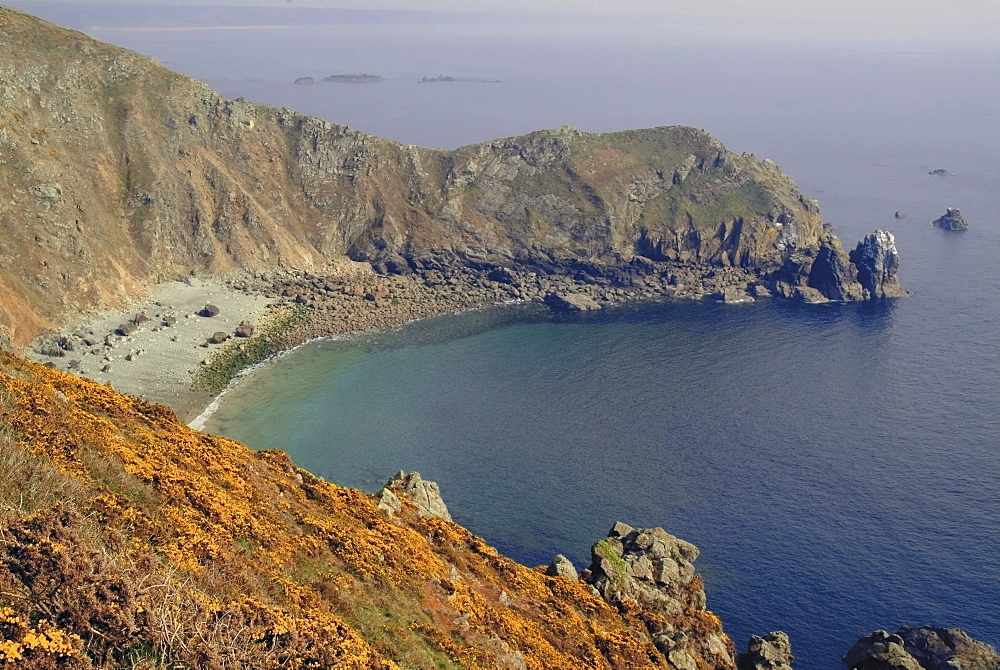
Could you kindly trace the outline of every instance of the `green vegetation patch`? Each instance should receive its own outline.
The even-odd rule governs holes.
[[[288,347],[288,335],[308,318],[305,306],[296,305],[272,314],[261,323],[250,338],[242,339],[231,339],[204,364],[192,372],[192,389],[215,393],[221,392],[236,375],[245,368],[265,360],[279,353]]]
[[[639,225],[652,231],[679,230],[688,228],[689,222],[696,229],[714,228],[737,219],[752,220],[765,214],[773,208],[773,198],[763,186],[751,181],[735,189],[714,186],[707,181],[713,176],[710,172],[703,175],[692,175],[680,185],[674,187],[647,203],[639,219]]]

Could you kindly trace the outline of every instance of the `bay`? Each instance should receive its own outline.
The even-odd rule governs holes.
[[[818,200],[847,247],[874,228],[892,229],[902,258],[901,279],[915,297],[875,305],[648,303],[573,318],[519,306],[425,321],[380,334],[306,346],[254,374],[228,396],[207,427],[257,447],[287,449],[298,464],[340,484],[374,491],[397,469],[416,470],[439,483],[455,518],[514,558],[531,565],[547,562],[559,551],[584,568],[590,547],[618,519],[637,526],[659,526],[698,545],[710,604],[740,647],[751,633],[787,630],[800,668],[833,668],[858,635],[907,623],[958,626],[991,643],[1000,643],[1000,268],[1000,59],[997,48],[943,36],[939,41],[836,43],[797,38],[765,40],[688,23],[448,25],[364,22],[267,30],[92,30],[94,35],[148,54],[231,95],[297,109],[403,142],[449,147],[569,123],[591,132],[680,123],[706,128],[734,149],[774,159]],[[379,84],[295,86],[295,77],[356,72],[381,74]],[[927,225],[949,206],[961,206],[971,230],[957,235]],[[420,77],[440,74],[502,81],[417,84]]]

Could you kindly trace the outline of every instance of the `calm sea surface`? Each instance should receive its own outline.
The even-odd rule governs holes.
[[[284,448],[303,466],[335,482],[372,491],[399,468],[438,481],[455,518],[522,563],[541,564],[560,551],[585,568],[591,546],[616,521],[663,528],[698,545],[710,603],[740,647],[751,633],[789,631],[800,668],[835,668],[854,639],[872,630],[908,623],[958,626],[987,641],[1000,644],[1000,174],[1000,61],[996,53],[941,46],[768,45],[684,30],[684,26],[339,25],[275,30],[91,31],[95,36],[143,51],[232,95],[294,108],[401,141],[447,147],[568,123],[593,131],[681,123],[707,128],[734,149],[772,158],[814,195],[848,247],[877,227],[896,233],[904,284],[918,296],[884,304],[809,306],[773,301],[747,305],[651,303],[567,318],[524,306],[430,320],[386,333],[306,346],[259,371],[229,395],[207,428],[261,448]],[[379,84],[294,86],[295,77],[357,72],[383,75]],[[947,233],[927,225],[950,206],[960,206],[972,225],[966,233]],[[503,83],[417,84],[419,77],[439,74]],[[953,172],[944,178],[927,175],[937,167]]]

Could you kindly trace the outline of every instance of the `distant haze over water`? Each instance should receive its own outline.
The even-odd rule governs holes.
[[[416,470],[439,483],[455,518],[516,559],[534,565],[561,551],[583,568],[591,545],[617,520],[665,529],[700,546],[709,601],[740,648],[751,633],[787,630],[800,668],[834,668],[856,637],[905,623],[958,626],[995,645],[1000,641],[1000,263],[1000,47],[950,34],[915,41],[811,42],[808,33],[766,40],[705,16],[647,24],[554,21],[463,23],[451,16],[420,22],[412,17],[356,14],[336,24],[244,29],[104,29],[93,36],[133,48],[232,96],[292,108],[399,141],[447,148],[569,123],[589,132],[681,123],[710,130],[731,149],[773,159],[819,202],[846,247],[877,227],[893,231],[902,260],[901,279],[918,296],[885,304],[809,306],[778,302],[747,305],[648,303],[570,319],[523,307],[428,321],[360,342],[314,344],[259,372],[229,396],[209,427],[257,446],[286,448],[298,463],[338,483],[373,491],[397,469]],[[378,83],[294,85],[296,77],[357,73],[381,75]],[[971,224],[966,233],[943,232],[927,223],[957,205]],[[437,75],[481,81],[417,83]],[[80,8],[77,27],[97,24]],[[163,15],[159,27],[177,27],[176,16]]]

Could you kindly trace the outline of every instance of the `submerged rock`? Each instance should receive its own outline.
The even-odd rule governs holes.
[[[842,659],[851,669],[864,670],[1000,670],[1000,655],[990,646],[974,639],[960,629],[948,628],[903,626],[894,635],[880,629],[858,640]]]
[[[754,634],[749,640],[747,652],[739,656],[738,663],[739,670],[791,670],[794,657],[791,652],[791,645],[788,635],[780,630],[761,637]]]
[[[405,473],[401,470],[389,480],[380,492],[380,499],[379,506],[383,509],[389,508],[396,512],[400,511],[401,506],[395,507],[390,497],[385,494],[389,493],[398,500],[399,493],[415,504],[421,516],[430,516],[452,521],[451,515],[441,497],[438,485],[434,482],[422,480],[420,474],[416,472]]]
[[[933,221],[932,225],[936,226],[945,230],[959,231],[968,229],[968,223],[958,208],[948,208],[945,214]]]

